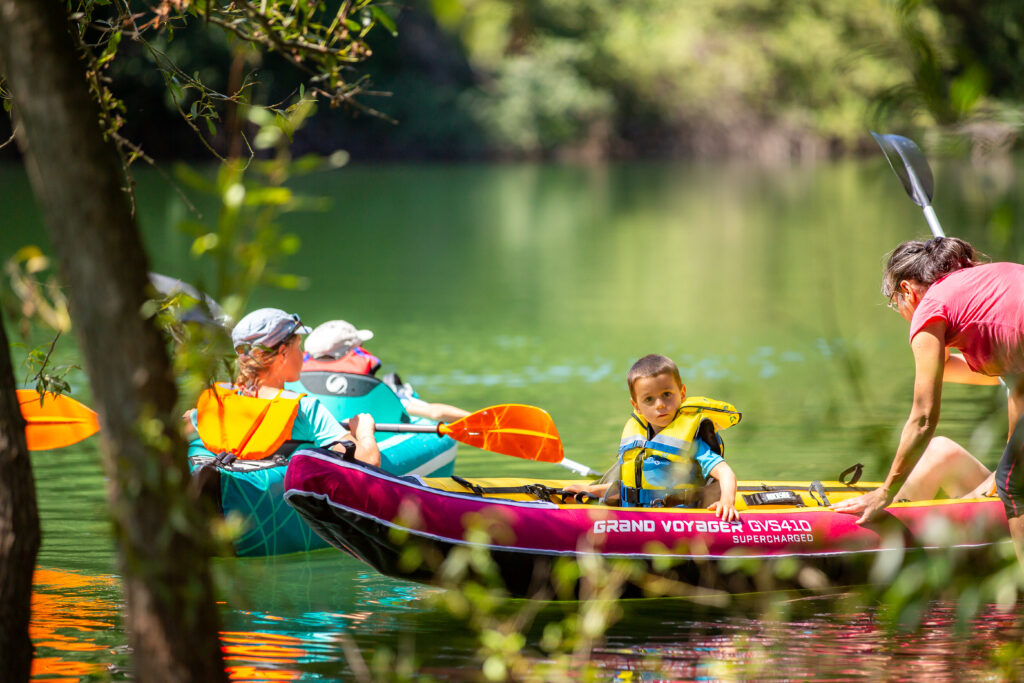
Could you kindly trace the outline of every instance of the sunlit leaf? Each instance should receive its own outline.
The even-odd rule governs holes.
[[[372,15],[376,20],[394,36],[398,34],[396,25],[392,18],[380,7],[376,5],[372,5],[370,8]]]

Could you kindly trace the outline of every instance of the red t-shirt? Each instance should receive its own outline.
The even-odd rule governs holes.
[[[992,263],[954,271],[932,284],[923,297],[914,313],[910,327],[910,340],[928,323],[942,320],[946,325],[945,346],[960,349],[971,370],[994,376],[1024,372],[1024,265],[1012,263]]]

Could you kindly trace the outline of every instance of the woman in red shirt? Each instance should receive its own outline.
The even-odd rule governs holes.
[[[890,303],[910,324],[910,342],[916,365],[913,403],[891,469],[883,485],[871,493],[833,505],[832,510],[860,515],[859,524],[865,522],[890,503],[932,439],[938,419],[943,381],[980,384],[996,384],[1000,375],[1007,384],[1010,437],[995,476],[997,489],[1003,502],[1019,559],[1024,564],[1024,359],[1024,265],[1009,263],[983,263],[974,248],[962,239],[941,237],[929,240],[904,242],[889,257],[882,288]],[[959,349],[964,356],[949,355],[950,347]]]

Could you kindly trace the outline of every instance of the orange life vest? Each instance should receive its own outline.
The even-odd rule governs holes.
[[[242,459],[262,459],[274,454],[291,434],[293,424],[298,412],[300,396],[293,398],[281,397],[280,392],[272,399],[266,399],[239,395],[234,386],[227,384],[216,384],[200,395],[197,404],[197,429],[204,446],[214,454],[231,453]]]
[[[379,359],[358,346],[339,359],[317,359],[311,358],[304,361],[302,371],[327,371],[366,375],[372,375],[378,370],[381,364]]]

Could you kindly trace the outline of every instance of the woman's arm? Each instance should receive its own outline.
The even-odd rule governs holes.
[[[440,403],[430,403],[417,399],[413,399],[403,405],[410,415],[422,417],[439,422],[451,423],[470,414],[468,411],[451,405]]]
[[[375,422],[373,416],[367,413],[362,413],[348,420],[350,431],[356,444],[354,459],[379,467],[381,463],[381,454],[375,436]]]
[[[830,508],[839,512],[861,515],[856,524],[862,524],[868,521],[879,511],[888,505],[917,462],[934,433],[939,418],[943,372],[945,364],[944,322],[938,321],[925,326],[911,341],[916,366],[913,403],[910,413],[902,431],[899,445],[888,475],[881,487],[869,493],[834,504]]]

